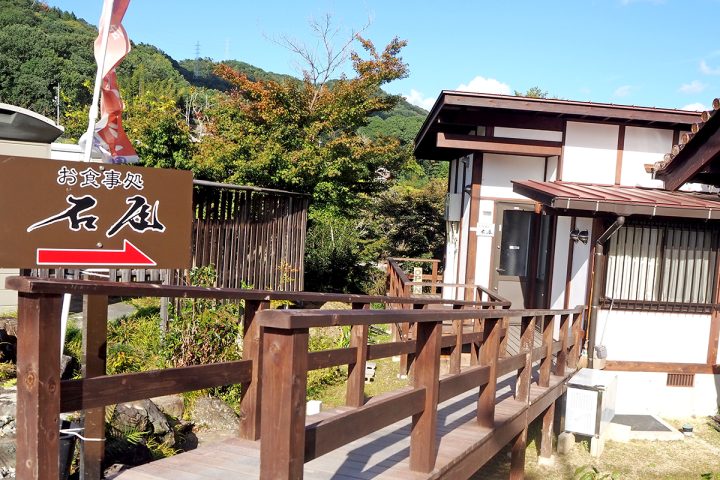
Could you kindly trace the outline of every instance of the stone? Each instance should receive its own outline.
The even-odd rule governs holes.
[[[168,395],[150,399],[159,409],[162,412],[166,415],[176,419],[182,419],[184,412],[184,398],[180,395]]]
[[[209,430],[226,431],[230,430],[234,431],[239,428],[240,420],[236,413],[226,404],[221,399],[210,397],[199,397],[194,403],[192,411],[192,419],[195,424],[203,427]]]
[[[558,455],[565,455],[570,453],[574,449],[575,441],[575,437],[573,433],[567,432],[563,432],[558,435],[557,447],[557,451]]]
[[[604,450],[604,439],[601,437],[591,437],[590,442],[590,453],[592,457],[598,458],[601,456]]]
[[[10,416],[14,417],[16,415],[17,391],[17,387],[13,386],[0,389],[0,416]]]
[[[113,424],[118,430],[123,431],[132,430],[150,433],[161,438],[164,443],[171,447],[175,445],[174,433],[167,419],[157,406],[151,400],[141,400],[139,401],[117,404],[115,407],[113,418]]]

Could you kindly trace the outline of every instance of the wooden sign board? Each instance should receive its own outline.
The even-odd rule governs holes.
[[[117,268],[189,268],[191,261],[192,194],[192,172],[96,163],[71,162],[0,155],[0,267],[11,268],[94,267]]]

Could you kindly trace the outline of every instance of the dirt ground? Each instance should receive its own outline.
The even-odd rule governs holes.
[[[708,418],[700,417],[667,421],[672,425],[678,427],[689,422],[694,428],[693,436],[677,441],[631,441],[627,443],[607,442],[602,455],[598,460],[590,456],[587,441],[577,441],[574,448],[568,455],[562,456],[555,455],[554,466],[540,466],[537,462],[537,438],[540,430],[536,424],[531,425],[526,453],[526,480],[562,480],[574,478],[576,469],[586,466],[594,466],[603,474],[617,474],[615,478],[624,480],[685,479],[720,478],[720,433],[708,425]],[[503,451],[490,462],[472,478],[476,480],[483,479],[491,480],[508,479],[510,458],[507,451]]]

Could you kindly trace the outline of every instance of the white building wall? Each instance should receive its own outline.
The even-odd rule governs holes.
[[[549,304],[551,309],[563,309],[565,302],[566,275],[569,255],[569,235],[571,223],[571,217],[559,216],[557,219],[555,238],[554,260],[552,272],[551,298]]]
[[[569,299],[568,304],[569,308],[573,308],[578,305],[582,305],[586,304],[587,300],[588,275],[589,271],[591,244],[589,240],[586,245],[579,241],[573,244],[573,255],[571,271]],[[593,220],[590,218],[583,218],[577,217],[575,228],[581,231],[588,230],[588,238],[592,239],[592,226]],[[561,234],[558,236],[558,240],[563,241],[569,233],[569,228],[565,235]]]
[[[615,372],[618,377],[618,382],[616,394],[616,414],[641,414],[646,413],[658,415],[665,418],[684,418],[692,416],[704,416],[717,414],[720,388],[720,376],[709,374],[696,374],[694,380],[694,387],[670,387],[666,385],[667,373],[632,372]]]
[[[593,123],[567,122],[565,142],[563,149],[563,162],[562,181],[598,183],[605,184],[613,184],[615,180],[619,127],[615,125],[608,125]]]
[[[649,185],[652,180],[651,175],[645,171],[645,164],[651,164],[663,160],[664,154],[669,153],[672,147],[673,131],[665,129],[658,129],[639,127],[626,127],[624,140],[621,175],[621,184],[633,186],[638,185]]]
[[[492,262],[493,236],[485,233],[487,228],[495,229],[494,225],[497,221],[494,217],[495,203],[493,200],[486,200],[482,199],[479,204],[479,219],[478,223],[477,248],[475,278],[475,283],[484,286],[489,286]]]
[[[706,363],[708,341],[710,328],[710,315],[613,310],[599,310],[596,334],[596,342],[607,347],[608,360],[619,361],[667,362],[682,363]]]
[[[486,153],[483,157],[482,182],[481,191],[482,197],[498,198],[510,200],[529,200],[525,197],[513,192],[511,180],[535,180],[540,181],[544,180],[545,166],[545,158],[511,155]]]

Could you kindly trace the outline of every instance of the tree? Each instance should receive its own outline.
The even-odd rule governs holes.
[[[358,52],[351,52],[350,57],[355,76],[351,78],[343,76],[330,82],[326,75],[338,57],[328,54],[328,64],[309,63],[302,80],[253,80],[225,65],[218,66],[215,73],[233,85],[234,89],[210,114],[209,134],[202,143],[194,165],[196,173],[220,180],[282,188],[313,194],[316,207],[355,208],[362,195],[376,192],[385,188],[385,177],[378,172],[397,172],[411,157],[396,138],[381,135],[371,138],[359,134],[358,130],[367,125],[372,114],[392,109],[398,103],[398,97],[382,93],[380,86],[407,75],[407,68],[399,55],[406,42],[394,38],[381,52],[368,40],[356,35],[357,41],[368,58],[363,58]]]
[[[543,99],[548,98],[548,92],[543,90],[539,86],[535,86],[530,88],[524,93],[517,90],[513,91],[515,96],[522,96],[530,98],[539,98]]]

